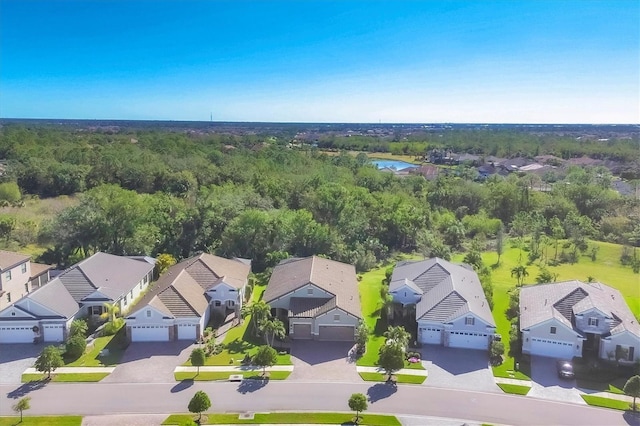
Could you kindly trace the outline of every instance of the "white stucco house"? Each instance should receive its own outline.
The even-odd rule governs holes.
[[[262,299],[271,306],[273,315],[284,322],[290,338],[299,340],[308,339],[334,341],[354,341],[357,327],[362,317],[355,266],[315,256],[304,258],[292,258],[284,260],[275,267]]]
[[[520,330],[522,334],[522,353],[557,358],[583,357],[588,355],[607,360],[616,360],[622,363],[631,363],[640,360],[640,326],[619,291],[599,282],[586,283],[576,280],[563,282],[526,286],[520,290]]]
[[[147,287],[153,278],[154,262],[152,258],[132,258],[108,254],[99,252],[69,268],[45,285],[31,292],[0,311],[0,343],[30,343],[35,341],[54,342],[63,342],[67,337],[70,323],[75,319],[101,315],[104,311],[104,303],[116,304],[122,312],[126,313],[131,304]]]
[[[139,301],[126,318],[126,329],[128,338],[133,342],[188,340],[196,340],[202,337],[202,333],[206,327],[213,312],[217,311],[224,315],[234,311],[238,315],[243,302],[251,266],[250,260],[242,259],[228,259],[204,253],[172,266],[163,274],[148,293]]]
[[[454,264],[438,257],[420,261],[403,261],[396,264],[389,285],[389,292],[393,298],[393,302],[405,308],[415,304],[415,316],[417,323],[417,341],[423,344],[432,344],[460,348],[488,350],[491,342],[494,338],[496,326],[478,277],[471,267]]]
[[[30,256],[24,254],[8,251],[0,250],[0,311],[22,297],[49,281],[49,272],[53,266],[35,263],[30,261]]]

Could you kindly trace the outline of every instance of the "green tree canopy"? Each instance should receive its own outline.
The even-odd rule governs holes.
[[[36,360],[34,365],[36,370],[47,374],[47,378],[50,379],[51,377],[51,372],[64,365],[64,361],[58,348],[54,346],[46,346]]]
[[[197,391],[190,401],[188,405],[188,410],[192,413],[199,415],[198,420],[198,424],[202,417],[202,412],[207,411],[211,406],[211,402],[207,394],[203,391]]]
[[[199,374],[199,368],[205,364],[206,360],[206,355],[204,349],[200,347],[198,347],[193,349],[190,355],[190,361],[192,365],[197,367],[197,374]]]
[[[252,359],[253,364],[263,368],[263,377],[266,373],[266,368],[274,365],[277,361],[277,351],[268,345],[264,345],[259,347]]]
[[[368,407],[367,400],[366,396],[361,393],[354,393],[349,397],[348,404],[350,409],[356,412],[356,416],[355,423],[357,424],[359,421],[359,416],[360,412],[366,411]]]

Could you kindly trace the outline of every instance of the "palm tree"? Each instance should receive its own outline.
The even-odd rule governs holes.
[[[511,270],[511,277],[515,277],[517,280],[518,285],[522,285],[524,278],[528,276],[529,275],[526,267],[522,265],[518,265]]]
[[[286,331],[283,322],[276,318],[272,319],[267,319],[261,322],[260,326],[260,330],[264,335],[266,343],[273,348],[274,341],[277,336],[280,340],[285,337]]]
[[[100,316],[101,319],[105,319],[109,321],[110,322],[115,322],[116,317],[117,315],[120,311],[120,309],[118,305],[114,303],[104,303],[105,310]]]
[[[265,320],[271,318],[271,309],[269,305],[262,300],[243,306],[241,310],[241,318],[251,317],[251,321],[254,329],[257,333],[260,329],[259,325]]]
[[[409,332],[407,332],[403,326],[395,326],[397,327],[390,326],[386,332],[384,332],[384,336],[387,341],[392,341],[394,342],[404,349],[406,349],[408,345],[411,336]]]

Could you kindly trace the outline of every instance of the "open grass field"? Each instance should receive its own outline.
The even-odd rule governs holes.
[[[239,419],[239,414],[228,413],[222,414],[203,414],[203,424],[323,424],[352,425],[355,417],[355,413],[324,413],[302,412],[298,413],[290,412],[284,413],[256,413],[253,420],[243,420]],[[361,413],[359,424],[364,425],[389,426],[400,426],[401,424],[395,416]],[[198,417],[191,414],[172,414],[161,424],[166,425],[195,425],[194,419]]]
[[[22,422],[20,422],[20,416],[0,417],[0,426],[76,426],[80,426],[82,423],[82,416],[29,416],[25,415]]]
[[[228,371],[226,372],[201,372],[198,374],[191,372],[175,372],[174,375],[176,381],[190,380],[197,381],[205,381],[228,380],[230,375],[242,375],[244,379],[254,379],[263,380],[261,373],[251,372],[246,372]],[[274,371],[268,372],[269,376],[269,380],[286,380],[291,373],[290,371]]]
[[[398,374],[394,374],[393,376],[395,379],[396,383],[405,384],[421,384],[428,378],[425,376],[408,375]],[[387,375],[382,373],[368,372],[362,372],[358,373],[362,379],[366,381],[385,382],[387,381],[388,377]]]
[[[51,380],[53,382],[98,382],[110,374],[108,373],[62,373],[58,374],[52,373]],[[40,381],[45,379],[47,375],[45,374],[23,374],[21,379],[23,383],[26,383],[34,381]]]
[[[506,393],[521,395],[525,395],[530,391],[531,387],[527,386],[514,385],[512,384],[498,383],[497,385]]]
[[[581,395],[585,402],[590,405],[600,407],[613,409],[626,411],[630,409],[630,403],[623,401],[606,398],[602,397],[587,395]]]

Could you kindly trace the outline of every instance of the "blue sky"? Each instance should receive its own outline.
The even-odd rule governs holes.
[[[171,1],[103,0],[68,1],[0,0],[0,117],[49,118],[209,120],[211,113],[217,121],[381,122],[640,123],[640,4],[637,0],[434,1]]]

